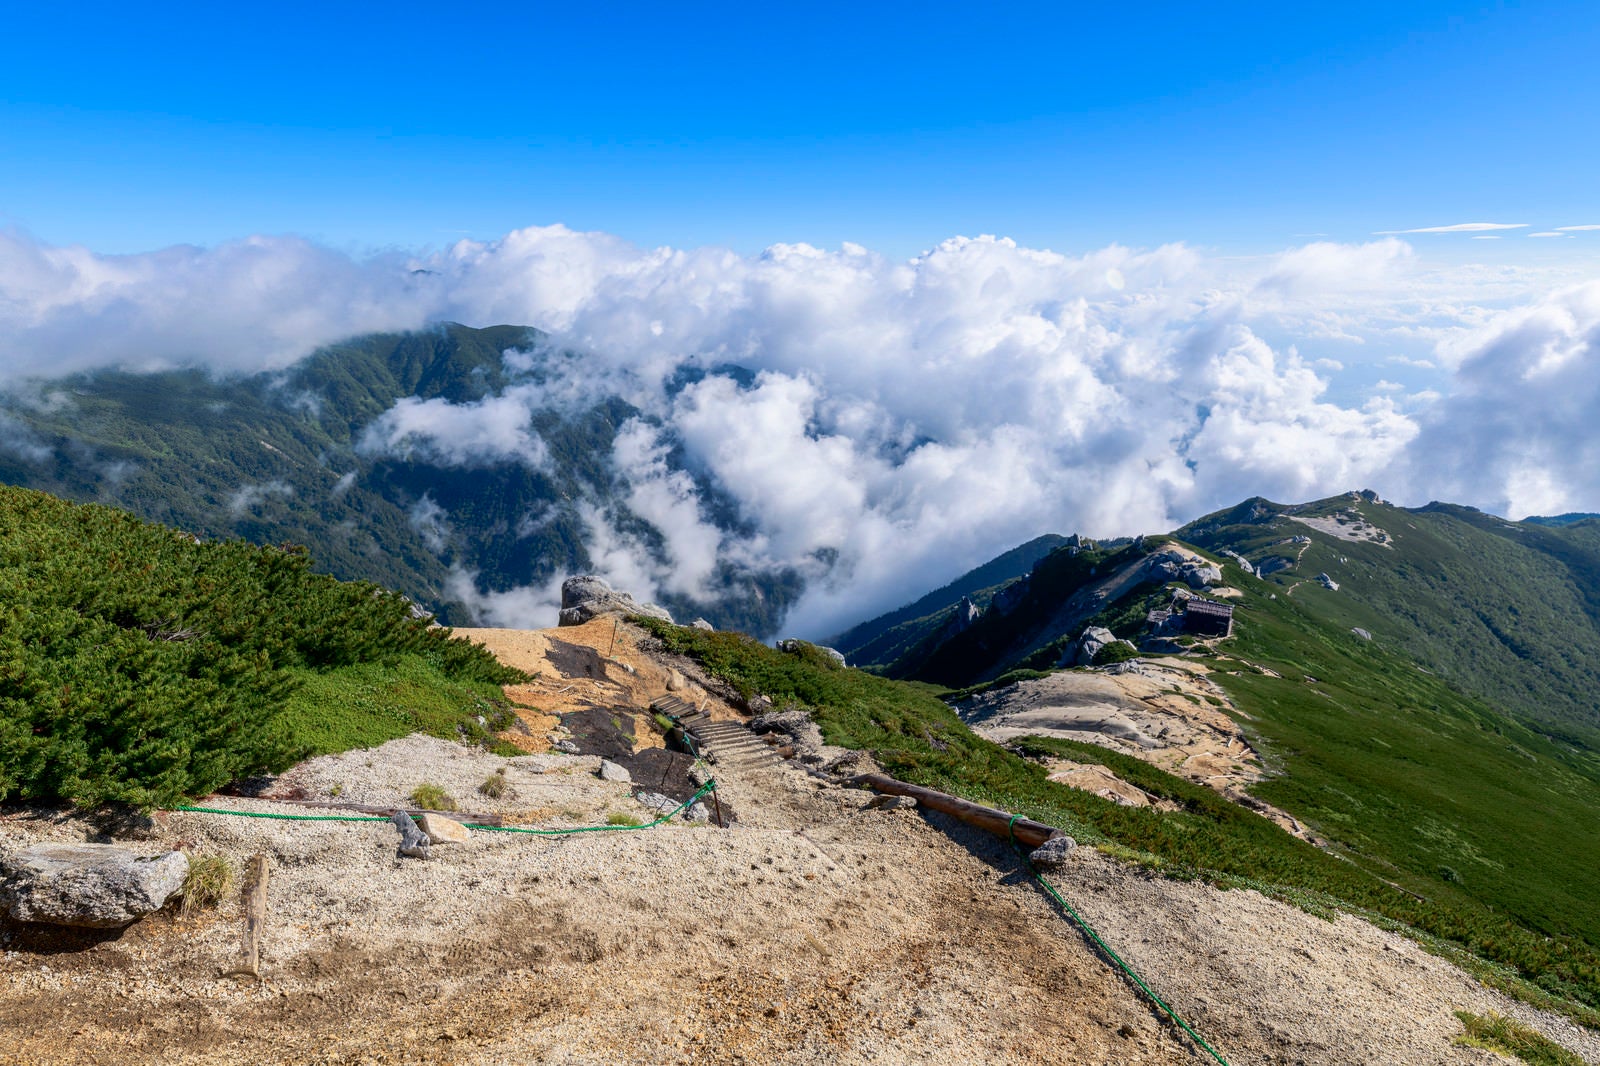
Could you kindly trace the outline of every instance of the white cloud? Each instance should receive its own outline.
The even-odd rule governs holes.
[[[396,256],[362,262],[297,238],[250,237],[208,249],[181,246],[141,255],[103,256],[80,247],[52,248],[15,233],[0,234],[0,376],[54,375],[116,364],[136,369],[194,363],[226,371],[253,371],[289,365],[318,343],[376,329],[421,327],[429,316],[428,300],[419,299],[422,277],[411,277]]]
[[[451,532],[447,513],[429,494],[425,493],[408,511],[408,522],[427,547],[435,553],[442,553],[448,545]]]
[[[1527,234],[1528,237],[1535,238],[1567,238],[1571,235],[1558,231],[1543,231]]]
[[[464,404],[456,404],[441,398],[422,400],[415,397],[404,398],[366,427],[358,443],[358,451],[369,456],[389,455],[457,466],[477,466],[515,460],[536,469],[548,462],[548,449],[529,423],[530,412],[537,402],[537,390],[527,387]]]
[[[1470,222],[1443,226],[1427,227],[1388,231],[1379,231],[1379,235],[1414,234],[1431,234],[1473,232],[1529,228],[1529,224],[1521,223],[1516,224],[1483,222]]]
[[[1460,339],[1448,356],[1457,369],[1450,392],[1430,407],[1415,445],[1396,466],[1397,481],[1410,495],[1466,502],[1518,518],[1527,514],[1600,509],[1600,386],[1600,284],[1600,279],[1554,292],[1529,305],[1506,311]]]
[[[295,494],[292,486],[282,480],[274,479],[264,483],[240,485],[229,497],[227,505],[230,515],[235,518],[240,518],[259,507],[271,498],[292,498]]]
[[[1105,535],[1165,529],[1251,494],[1298,500],[1368,485],[1407,503],[1439,496],[1490,507],[1565,499],[1600,510],[1600,485],[1561,449],[1580,450],[1600,407],[1574,365],[1592,361],[1588,304],[1575,269],[1429,265],[1405,241],[1319,242],[1257,259],[1213,259],[1184,246],[1065,255],[991,237],[949,239],[910,261],[892,261],[858,246],[777,245],[754,257],[719,249],[640,249],[612,236],[552,227],[523,229],[494,242],[462,242],[433,256],[356,261],[296,240],[267,240],[115,258],[0,238],[0,363],[22,373],[193,359],[226,371],[281,367],[311,347],[365,329],[412,327],[435,320],[536,325],[580,356],[549,363],[549,354],[506,353],[511,387],[474,403],[404,399],[366,428],[363,450],[465,467],[513,461],[544,469],[551,458],[530,417],[550,407],[571,411],[617,392],[644,413],[621,428],[611,456],[618,500],[661,532],[663,550],[650,549],[598,501],[574,501],[597,572],[643,599],[713,588],[720,563],[797,568],[813,578],[790,628],[815,636],[906,600],[1045,530]],[[551,624],[560,582],[489,594],[459,572],[451,591],[498,624]],[[1428,368],[1434,392],[1403,396],[1377,372],[1390,362]],[[671,395],[661,386],[677,369],[733,363],[752,372],[747,385],[715,372]],[[702,481],[739,514],[744,530],[731,536],[713,524]],[[1514,491],[1531,463],[1554,471],[1548,486]],[[1479,442],[1470,427],[1499,424],[1495,402],[1520,417]],[[413,519],[442,539],[444,515],[417,512]],[[243,510],[266,498],[258,485],[237,500]],[[530,529],[553,516],[524,515]]]
[[[1556,227],[1554,228],[1559,231],[1600,231],[1600,224],[1588,224],[1584,225],[1579,225]]]

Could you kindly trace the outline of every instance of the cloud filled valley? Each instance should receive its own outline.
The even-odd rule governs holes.
[[[573,418],[612,397],[628,404],[604,457],[610,493],[570,501],[595,569],[642,596],[702,597],[734,571],[792,571],[806,582],[786,628],[816,637],[909,599],[1016,544],[1049,530],[1101,536],[1167,529],[1253,494],[1290,502],[1366,486],[1407,505],[1440,497],[1511,515],[1600,509],[1600,281],[1578,269],[1435,265],[1393,236],[1358,245],[1315,243],[1259,258],[1224,258],[1177,245],[1139,251],[1114,246],[1074,257],[991,238],[952,239],[909,261],[893,261],[851,244],[833,251],[783,244],[751,257],[720,249],[640,249],[616,237],[549,226],[426,254],[354,258],[296,238],[252,238],[220,246],[111,257],[0,234],[0,359],[15,409],[63,402],[42,379],[112,367],[141,373],[200,365],[218,376],[288,371],[319,345],[374,331],[420,329],[438,322],[529,325],[549,333],[547,345],[507,350],[500,382],[474,397],[404,397],[365,422],[352,447],[363,460],[424,462],[448,471],[511,468],[546,477],[568,458],[540,429],[552,412]],[[496,624],[549,624],[557,578],[490,590],[457,567],[455,594]],[[444,502],[424,494],[407,513],[418,535],[436,544],[463,533]],[[0,451],[23,463],[48,463],[51,448],[10,414],[0,418]],[[230,506],[316,506],[266,479],[235,487]],[[515,520],[531,529],[551,516],[533,510]]]

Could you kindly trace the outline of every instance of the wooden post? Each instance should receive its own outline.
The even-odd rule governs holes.
[[[863,774],[850,779],[850,784],[868,787],[880,792],[914,798],[922,806],[951,815],[1008,840],[1014,835],[1018,844],[1030,849],[1038,847],[1061,831],[1054,827],[1018,816],[1013,823],[1010,813],[976,804],[942,792],[906,783],[882,774]]]
[[[244,894],[245,920],[243,943],[243,963],[234,973],[260,978],[260,947],[267,911],[267,890],[269,878],[269,869],[266,854],[257,854],[252,859]]]

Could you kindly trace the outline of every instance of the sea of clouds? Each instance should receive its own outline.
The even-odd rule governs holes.
[[[143,369],[200,364],[226,374],[285,368],[320,344],[363,332],[421,327],[441,320],[535,325],[581,355],[558,380],[518,384],[475,405],[406,400],[368,429],[365,449],[420,454],[437,463],[549,462],[527,413],[618,392],[658,420],[626,424],[612,455],[627,504],[666,536],[667,560],[649,560],[595,508],[586,513],[600,570],[641,596],[701,590],[723,558],[751,566],[795,565],[816,576],[789,627],[817,636],[913,597],[1043,531],[1106,535],[1163,530],[1253,494],[1290,502],[1368,486],[1403,504],[1449,499],[1513,516],[1600,507],[1600,270],[1437,264],[1397,237],[1357,244],[1311,243],[1272,255],[1224,258],[1179,245],[1067,255],[993,238],[952,239],[907,262],[854,246],[776,245],[753,257],[722,249],[642,249],[614,236],[551,225],[430,253],[354,257],[296,238],[251,238],[219,246],[113,257],[0,233],[0,365],[10,382],[108,366]],[[498,624],[549,624],[551,586],[475,598]],[[740,510],[748,531],[733,539],[710,522],[693,478],[666,461],[673,445]],[[683,389],[666,387],[682,366],[752,370],[748,385],[716,372]],[[0,422],[0,448],[39,449]],[[447,514],[418,518],[443,529]]]

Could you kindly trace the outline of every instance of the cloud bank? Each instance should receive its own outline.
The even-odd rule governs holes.
[[[611,460],[620,496],[663,535],[665,554],[653,560],[596,506],[584,512],[593,554],[604,574],[642,597],[701,591],[722,561],[797,568],[814,576],[791,628],[816,636],[902,602],[1043,531],[1113,534],[1165,529],[1252,494],[1292,501],[1367,486],[1406,503],[1441,497],[1503,511],[1600,509],[1599,378],[1600,282],[1485,267],[1432,268],[1396,237],[1355,245],[1321,241],[1254,259],[1218,259],[1179,245],[1139,251],[1114,246],[1074,257],[991,238],[951,239],[909,261],[890,260],[857,246],[776,245],[753,257],[721,249],[641,249],[613,236],[551,226],[420,255],[357,260],[294,238],[253,238],[227,245],[111,258],[0,234],[0,359],[11,379],[104,366],[147,368],[192,363],[231,373],[283,368],[320,344],[368,330],[414,328],[436,320],[537,325],[583,356],[536,387],[518,383],[474,405],[404,400],[368,427],[361,448],[459,466],[551,461],[529,418],[533,410],[619,392],[647,416],[621,427]],[[548,624],[553,586],[483,596],[460,574],[458,592],[503,624]],[[712,522],[708,485],[741,521],[737,537]],[[448,516],[428,506],[411,517],[434,537],[451,536]],[[689,386],[666,387],[687,366],[700,371]],[[34,446],[0,431],[0,448]],[[508,353],[508,369],[527,365],[528,355]],[[1512,228],[1487,222],[1439,230]]]

